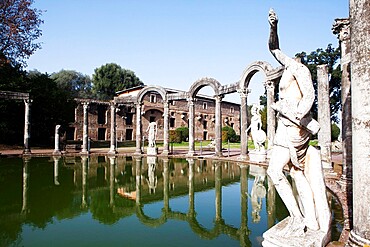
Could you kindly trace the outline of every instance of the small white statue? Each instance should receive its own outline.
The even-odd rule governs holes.
[[[246,133],[248,135],[249,128],[251,131],[251,133],[255,148],[255,151],[259,152],[265,150],[264,145],[264,144],[266,140],[266,134],[262,129],[262,124],[260,110],[261,112],[261,106],[257,105],[258,104],[253,104],[251,111],[252,116],[251,121],[251,125],[247,128]]]
[[[147,130],[145,131],[148,132],[148,147],[154,147],[156,146],[155,139],[156,141],[157,129],[157,123],[155,122],[151,122],[148,126]]]

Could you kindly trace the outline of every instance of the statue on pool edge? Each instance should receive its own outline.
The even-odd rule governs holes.
[[[314,148],[309,146],[310,135],[318,132],[320,127],[316,121],[312,119],[309,113],[315,98],[313,85],[310,72],[307,67],[300,63],[300,60],[291,58],[286,55],[280,50],[277,29],[278,18],[275,12],[271,8],[268,18],[270,25],[269,50],[280,64],[284,66],[284,70],[279,85],[279,100],[271,106],[277,113],[278,124],[275,137],[272,154],[267,172],[274,184],[276,189],[288,210],[290,215],[280,226],[273,230],[273,234],[267,234],[269,231],[264,234],[265,239],[272,235],[277,239],[297,237],[301,238],[310,233],[315,232],[322,232],[324,239],[318,240],[317,246],[323,245],[327,238],[330,222],[330,212],[328,206],[326,195],[326,189],[324,181],[320,155],[319,151]],[[298,193],[298,198],[294,195],[292,187],[282,171],[287,164]]]

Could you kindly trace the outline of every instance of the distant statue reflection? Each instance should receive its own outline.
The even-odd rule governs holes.
[[[155,194],[158,180],[156,174],[156,157],[147,157],[148,168],[148,172],[147,174],[148,176],[146,180],[148,184],[150,194]]]

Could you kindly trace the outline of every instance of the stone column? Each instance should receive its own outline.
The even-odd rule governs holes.
[[[216,95],[215,98],[215,156],[222,156],[222,120],[221,103],[223,96],[219,95]]]
[[[61,154],[60,147],[60,139],[59,130],[61,126],[60,125],[56,125],[55,130],[55,148],[53,152],[53,155],[59,155]]]
[[[189,145],[188,156],[194,156],[195,154],[195,146],[194,139],[195,131],[194,124],[194,120],[195,114],[194,116],[195,107],[194,103],[195,99],[191,97],[187,99],[189,108],[189,115],[188,119],[189,123]]]
[[[30,145],[31,128],[30,119],[31,109],[30,109],[32,102],[32,100],[28,99],[29,100],[24,100],[25,106],[25,114],[24,133],[24,149],[23,154],[31,154]]]
[[[276,118],[274,109],[270,106],[275,102],[275,86],[273,81],[268,81],[265,83],[265,87],[267,92],[267,135],[268,145],[267,149],[270,150],[272,149],[275,135],[276,123]]]
[[[247,99],[248,93],[246,89],[239,89],[238,92],[239,93],[241,98],[240,115],[240,123],[241,129],[240,133],[241,143],[241,153],[239,157],[240,160],[245,160],[247,159],[248,149],[248,139],[246,133],[248,123],[247,122],[248,112]]]
[[[335,21],[332,29],[334,34],[338,35],[341,51],[341,68],[342,72],[341,85],[342,114],[341,136],[342,142],[343,163],[341,180],[340,181],[341,186],[347,187],[346,186],[352,183],[352,120],[351,97],[351,81],[350,68],[351,64],[350,29],[350,23],[349,18],[343,18],[339,19],[335,19]]]
[[[370,212],[369,208],[370,202],[370,188],[369,184],[370,178],[370,99],[370,32],[370,0],[350,0],[351,43],[351,70],[352,108],[352,127],[353,181],[353,228],[351,231],[349,240],[350,246],[361,246],[370,245]]]
[[[141,118],[141,108],[142,104],[140,103],[136,103],[136,146],[135,155],[142,154],[141,145],[141,141],[142,135],[141,131],[142,127]]]
[[[162,155],[168,155],[169,153],[169,104],[167,100],[165,103],[164,101],[164,133],[163,140],[164,138],[163,146],[163,150]]]
[[[88,145],[88,109],[89,103],[87,102],[83,102],[83,137],[82,149],[81,154],[89,154]]]
[[[320,125],[320,130],[318,133],[318,141],[321,151],[321,156],[322,164],[324,169],[333,169],[331,162],[331,123],[330,114],[329,91],[329,84],[328,65],[317,65],[317,76],[318,98],[318,121]]]
[[[117,143],[116,136],[116,106],[114,102],[111,102],[111,106],[110,104],[111,110],[111,125],[110,142],[110,149],[108,153],[109,154],[113,155],[117,154],[117,150],[116,143]]]

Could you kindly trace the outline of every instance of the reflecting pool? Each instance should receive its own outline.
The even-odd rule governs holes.
[[[173,159],[150,157],[125,157],[111,158],[103,156],[63,157],[0,158],[0,246],[213,246],[261,246],[263,232],[287,216],[286,209],[267,176],[265,168],[258,166],[221,161],[196,159]],[[342,228],[340,204],[329,193],[329,201],[333,214],[332,235],[334,240],[338,239]]]

